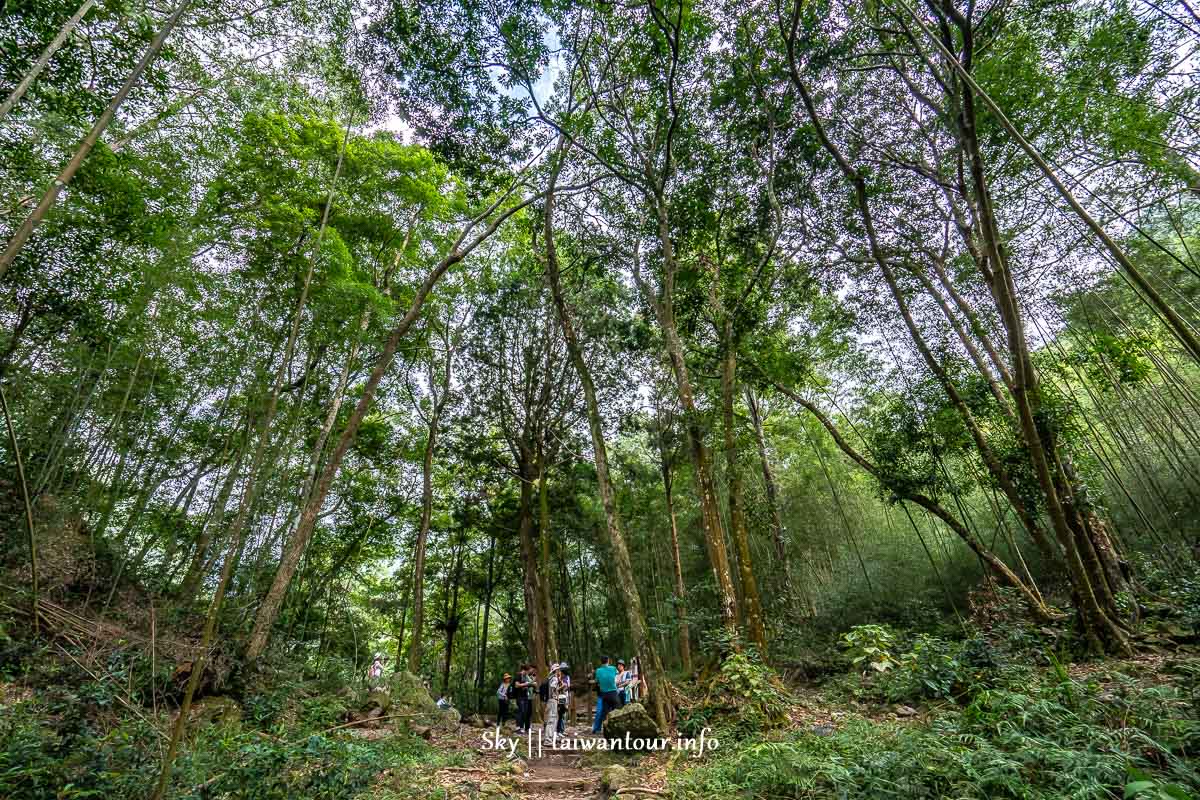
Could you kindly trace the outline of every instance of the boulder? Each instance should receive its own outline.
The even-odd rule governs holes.
[[[630,784],[630,777],[628,768],[618,765],[609,765],[604,768],[601,773],[600,780],[602,790],[609,794],[612,794],[626,787]]]
[[[429,715],[432,720],[438,715],[439,710],[434,699],[420,678],[406,671],[395,672],[387,681],[386,692],[390,695],[392,703],[395,707],[394,713],[424,713]]]
[[[365,716],[373,718],[382,716],[388,712],[392,704],[391,697],[388,692],[381,690],[373,690],[368,695],[361,709],[362,712]]]
[[[447,709],[436,709],[436,719],[435,726],[438,731],[445,732],[456,731],[462,720],[460,712],[452,707]]]
[[[240,723],[242,712],[237,703],[228,697],[218,696],[210,696],[204,698],[192,707],[191,716],[196,726],[213,725],[221,727],[235,727]]]
[[[494,797],[504,794],[504,788],[498,783],[491,781],[485,781],[479,784],[479,794],[483,797]]]
[[[655,721],[640,703],[631,703],[610,713],[603,724],[603,734],[610,740],[632,741],[641,739],[645,744],[651,740],[661,738],[661,734]]]

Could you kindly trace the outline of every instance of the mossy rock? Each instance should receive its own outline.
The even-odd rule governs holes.
[[[456,730],[462,720],[460,712],[456,709],[452,708],[446,709],[435,709],[436,719],[435,726],[438,730],[447,732]]]
[[[393,701],[389,693],[382,690],[373,690],[368,695],[366,700],[363,705],[362,710],[369,714],[373,711],[378,710],[379,714],[374,715],[376,716],[387,713],[391,707]]]
[[[239,705],[230,698],[221,696],[206,697],[192,708],[192,716],[196,724],[201,726],[208,725],[216,725],[222,727],[234,727],[239,726],[242,718],[242,711]]]
[[[604,768],[601,772],[600,781],[602,790],[610,794],[614,793],[630,785],[631,779],[628,768],[620,765],[611,765]]]
[[[394,713],[424,712],[436,717],[439,711],[434,699],[419,677],[405,671],[401,671],[393,674],[386,682],[385,690],[390,695]]]
[[[631,703],[610,713],[604,722],[603,733],[609,740],[619,740],[623,742],[627,739],[632,742],[639,740],[648,747],[649,742],[662,736],[655,721],[640,703]]]

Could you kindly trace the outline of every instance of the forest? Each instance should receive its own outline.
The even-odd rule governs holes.
[[[0,798],[142,800],[986,798],[1160,800],[1200,797],[1200,16],[1195,0],[211,0],[6,0],[0,13]]]

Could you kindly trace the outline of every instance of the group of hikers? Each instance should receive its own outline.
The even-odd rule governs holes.
[[[568,713],[571,709],[572,685],[570,666],[567,662],[550,663],[547,676],[540,681],[536,664],[521,664],[516,676],[505,673],[496,693],[499,707],[497,725],[503,727],[515,710],[516,733],[528,734],[534,722],[535,696],[545,709],[544,722],[544,735],[549,738],[565,733]],[[614,665],[610,656],[604,655],[593,674],[597,696],[591,732],[599,734],[606,719],[611,712],[630,702],[638,702],[647,687],[636,656],[628,661],[617,659]],[[373,686],[382,681],[384,670],[382,653],[376,653],[368,672],[368,683]],[[451,708],[451,701],[443,696],[437,702],[438,708]]]
[[[522,663],[515,678],[509,673],[505,673],[496,693],[499,707],[497,726],[503,726],[515,708],[516,733],[521,734],[529,733],[533,722],[535,693],[545,708],[544,735],[550,738],[565,733],[567,715],[571,707],[572,684],[569,663],[550,663],[547,676],[539,683],[536,665]],[[636,657],[627,665],[623,659],[618,659],[614,667],[610,656],[601,656],[601,665],[593,672],[598,696],[591,730],[598,735],[609,713],[627,703],[639,701],[644,688],[644,680]]]

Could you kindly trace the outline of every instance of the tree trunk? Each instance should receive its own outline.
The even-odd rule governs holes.
[[[412,607],[413,611],[412,638],[408,654],[408,670],[415,675],[419,673],[423,651],[424,599],[424,577],[428,535],[431,527],[433,497],[432,476],[434,453],[436,447],[438,420],[440,408],[436,406],[430,418],[422,465],[422,508],[420,522],[415,549],[412,583]]]
[[[538,548],[533,537],[534,520],[533,495],[534,468],[532,464],[533,456],[523,445],[518,470],[518,479],[520,483],[520,497],[518,530],[523,564],[522,584],[526,614],[529,654],[538,671],[538,675],[543,678],[547,675],[548,659],[545,624],[543,614],[541,582],[545,579],[539,574],[539,563]]]
[[[95,4],[97,0],[86,0],[63,25],[55,37],[31,66],[22,79],[0,106],[0,122],[2,122],[48,64],[86,14]]]
[[[674,580],[674,602],[678,624],[678,631],[681,665],[685,674],[692,675],[692,665],[689,628],[687,620],[686,593],[682,569],[676,516],[673,499],[673,481],[671,465],[666,456],[660,449],[660,469],[664,487],[665,503],[670,525],[670,539]]]
[[[761,408],[751,386],[745,385],[745,396],[750,415],[760,462],[771,521],[772,541],[776,555],[787,577],[787,583],[790,588],[790,565],[787,558],[785,536],[778,496],[778,488],[767,450],[762,421]]]
[[[768,653],[761,601],[754,572],[744,511],[744,499],[736,436],[734,411],[736,384],[736,344],[731,320],[727,316],[722,326],[723,355],[721,384],[723,428],[731,537],[737,552],[738,566],[744,601],[743,618],[751,639],[758,647],[761,657],[766,661]]]
[[[243,444],[230,464],[228,473],[209,512],[208,517],[200,530],[189,566],[176,594],[176,601],[183,605],[187,605],[194,601],[203,576],[203,568],[213,536],[214,528],[221,524],[231,494],[240,472],[240,467],[245,454],[245,448]]]
[[[739,616],[736,591],[733,580],[709,453],[706,445],[683,348],[675,323],[673,303],[674,274],[676,267],[664,201],[658,200],[657,207],[659,240],[663,251],[664,269],[662,297],[658,297],[641,276],[639,265],[635,270],[635,280],[646,302],[654,309],[666,346],[684,416],[684,426],[689,444],[689,449],[698,487],[702,526],[709,558],[714,574],[722,622],[729,632],[736,636]]]
[[[1119,622],[1115,600],[1108,588],[1103,569],[1091,543],[1082,532],[1084,526],[1059,492],[1062,484],[1054,432],[1038,423],[1040,411],[1040,390],[1037,373],[1029,353],[1014,280],[1001,241],[984,172],[984,163],[976,132],[973,82],[957,59],[952,59],[963,77],[964,89],[957,119],[962,142],[967,155],[978,212],[980,230],[991,271],[986,277],[1008,336],[1013,375],[1012,393],[1028,454],[1044,498],[1046,510],[1063,551],[1085,635],[1093,647],[1131,651],[1128,637]],[[969,21],[963,20],[958,23],[964,37],[964,52],[970,55],[972,43]],[[1092,225],[1107,242],[1107,238],[1093,221]],[[1199,344],[1192,355],[1200,359]]]
[[[494,587],[494,572],[496,541],[496,533],[494,527],[489,534],[488,565],[484,596],[483,616],[481,626],[476,686],[477,690],[477,713],[482,713],[485,699],[487,695],[484,689],[490,686],[486,676],[487,664],[487,648],[489,633],[492,599]]]
[[[446,272],[497,231],[503,223],[534,200],[531,196],[501,212],[497,211],[503,198],[495,203],[478,216],[462,231],[449,252],[429,271],[414,293],[408,309],[392,330],[377,359],[360,397],[336,445],[313,488],[300,516],[295,536],[304,541],[310,538],[332,484],[341,464],[372,404],[379,385],[391,365],[400,343],[417,320],[424,305],[433,289]],[[468,240],[470,233],[489,217],[493,217],[484,229]],[[266,637],[270,636],[268,627]]]
[[[457,548],[451,579],[451,596],[446,605],[447,610],[445,624],[446,643],[442,675],[441,696],[449,696],[449,682],[454,641],[458,626],[459,590],[466,546],[465,542]]]
[[[620,592],[635,652],[644,655],[643,666],[647,668],[655,717],[661,730],[666,731],[673,715],[667,679],[660,657],[648,632],[620,517],[617,508],[609,471],[604,433],[594,384],[563,294],[554,236],[554,189],[565,153],[566,138],[560,138],[558,149],[547,188],[544,212],[544,232],[547,276],[552,292],[556,313],[571,360],[580,379],[585,401],[596,469],[598,487],[606,517],[605,536],[615,564],[617,576],[616,588]]]
[[[551,661],[561,661],[557,636],[556,623],[552,601],[551,538],[548,495],[547,490],[545,455],[539,449],[539,454],[537,463],[538,491],[539,572],[539,600],[541,607],[541,615],[544,626],[545,642],[548,656]]]
[[[260,606],[247,644],[247,659],[256,659],[265,649],[270,629],[276,620],[301,559],[307,548],[312,535],[310,529],[309,536],[302,538],[295,533],[289,538],[281,554],[280,561],[271,585]],[[300,498],[302,504],[310,494],[320,469],[320,459],[344,398],[349,377],[360,344],[361,336],[369,324],[370,314],[369,308],[361,316],[356,338],[343,365],[332,403],[326,415],[312,453],[311,469]]]
[[[945,58],[962,82],[963,87],[961,112],[968,117],[973,132],[974,124],[974,97],[978,97],[1056,190],[1059,195],[1100,241],[1109,253],[1145,297],[1148,303],[1165,321],[1167,326],[1193,359],[1200,360],[1200,342],[1187,322],[1165,301],[1161,295],[1137,268],[1125,252],[1079,202],[1051,168],[1036,148],[1025,139],[1003,111],[973,79],[970,74],[970,61],[973,33],[970,22],[947,6],[942,7],[959,28],[964,38],[963,48],[967,64],[960,62],[917,14],[904,1],[900,0],[901,4]],[[977,147],[968,140],[968,148]]]

